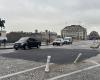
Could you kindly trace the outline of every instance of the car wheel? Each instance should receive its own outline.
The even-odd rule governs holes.
[[[61,46],[61,43],[58,43],[58,46]]]
[[[63,43],[60,43],[60,46],[63,46]]]
[[[54,42],[53,45],[54,46],[55,46]]]
[[[64,45],[64,43],[61,44]]]
[[[16,50],[18,50],[18,48],[13,48]]]
[[[24,47],[24,50],[28,49],[28,46],[26,44]]]
[[[29,47],[27,48],[31,49],[33,48]]]
[[[38,43],[37,48],[40,48],[40,45]]]

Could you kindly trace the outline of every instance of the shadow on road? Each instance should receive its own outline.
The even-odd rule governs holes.
[[[20,50],[10,53],[0,54],[0,56],[6,57],[9,58],[21,59],[25,60],[29,60],[39,62],[46,62],[46,59],[49,54],[51,57],[51,62],[53,63],[60,64],[69,63],[73,63],[79,53],[82,53],[82,55],[79,60],[80,61],[81,61],[88,58],[93,57],[99,54],[99,52],[95,50],[80,49],[34,49],[30,50]]]

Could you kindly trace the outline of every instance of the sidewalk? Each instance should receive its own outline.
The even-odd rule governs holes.
[[[13,43],[9,44],[9,43],[5,45],[7,46],[2,45],[0,46],[0,50],[5,49],[13,49]],[[52,44],[45,45],[47,44],[46,43],[42,43],[41,46],[47,46]]]
[[[13,46],[9,45],[10,46],[0,46],[0,50],[5,49],[13,49]]]

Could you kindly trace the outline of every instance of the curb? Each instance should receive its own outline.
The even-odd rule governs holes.
[[[13,49],[13,47],[10,47],[6,48],[0,48],[0,50],[9,49]]]
[[[13,47],[1,47],[0,50],[7,49],[13,49]],[[47,45],[40,45],[43,46],[49,46],[51,44]]]

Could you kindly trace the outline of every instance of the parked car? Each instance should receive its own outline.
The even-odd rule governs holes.
[[[62,38],[58,38],[54,40],[53,43],[53,47],[55,45],[59,46],[64,44],[64,40]]]
[[[99,48],[100,44],[100,43],[96,42],[92,42],[94,43],[89,47],[95,49]]]
[[[73,40],[72,41],[72,37],[65,37],[64,40],[64,44],[72,44]]]
[[[14,48],[14,49],[18,50],[19,48],[24,49],[32,49],[30,48],[35,47],[39,48],[41,46],[41,42],[38,40],[34,38],[28,37],[24,37],[20,38],[16,43],[15,41]]]

